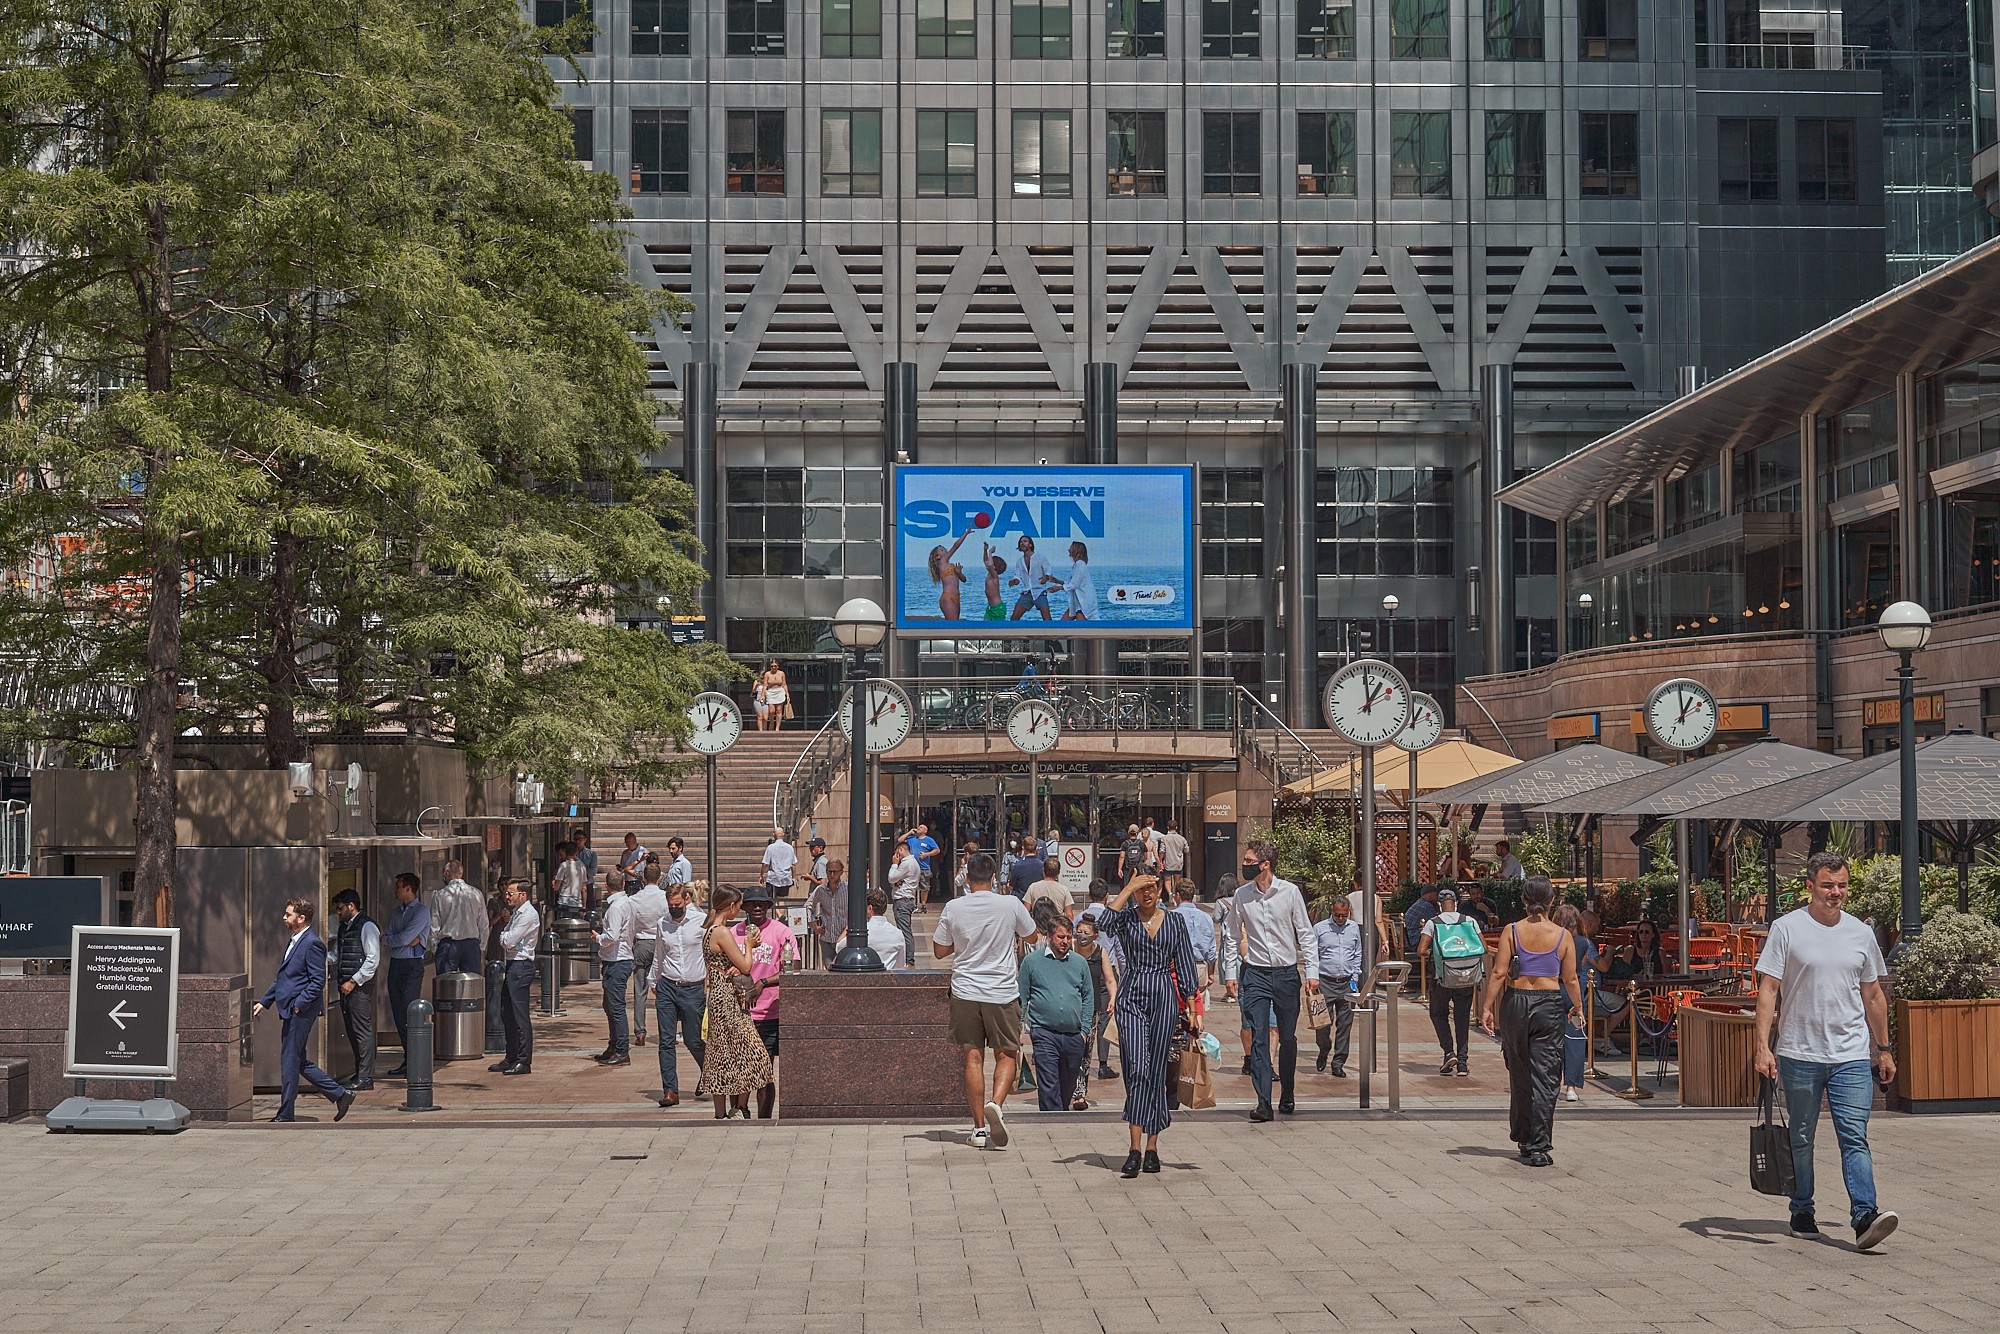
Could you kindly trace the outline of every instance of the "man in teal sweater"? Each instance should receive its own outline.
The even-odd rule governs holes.
[[[1031,1038],[1039,1110],[1054,1111],[1070,1108],[1086,1055],[1086,1035],[1094,1010],[1094,990],[1087,963],[1073,951],[1071,922],[1059,915],[1050,924],[1044,946],[1028,950],[1019,965],[1019,989]]]

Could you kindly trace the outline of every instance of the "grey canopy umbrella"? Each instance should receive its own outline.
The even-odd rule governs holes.
[[[2000,834],[2000,740],[1961,730],[1919,745],[1916,750],[1918,815],[1926,830],[1952,850],[1958,869],[1958,902],[1961,912],[1969,907],[1969,866],[1972,849]],[[1891,751],[1688,810],[1686,818],[1751,820],[1792,824],[1837,821],[1892,823],[1900,819],[1901,779],[1897,752]]]
[[[1666,767],[1657,762],[1595,743],[1588,743],[1559,750],[1498,773],[1427,793],[1423,801],[1440,806],[1469,805],[1481,807],[1489,805],[1537,806],[1572,794],[1615,783]],[[1581,837],[1582,823],[1572,830],[1572,842]],[[1589,857],[1585,858],[1586,871],[1590,869]]]

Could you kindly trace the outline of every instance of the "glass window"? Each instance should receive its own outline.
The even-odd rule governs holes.
[[[1107,55],[1112,58],[1157,58],[1166,56],[1166,9],[1164,0],[1107,0]]]
[[[631,155],[630,189],[633,194],[687,194],[691,190],[689,114],[687,110],[634,110],[631,114]]]
[[[1822,421],[1825,475],[1820,489],[1823,502],[1888,485],[1897,480],[1895,400],[1894,392],[1836,414]]]
[[[1404,674],[1413,689],[1432,695],[1449,715],[1455,690],[1455,656],[1453,650],[1453,623],[1447,618],[1403,616],[1395,617],[1323,617],[1316,631],[1317,669],[1316,688],[1323,691],[1326,681],[1349,661],[1369,655],[1389,662]]]
[[[1108,138],[1108,193],[1113,196],[1163,195],[1166,191],[1166,121],[1164,111],[1107,112]]]
[[[1315,511],[1318,570],[1322,575],[1377,575],[1450,578],[1454,573],[1452,513],[1454,477],[1450,469],[1345,467],[1319,470],[1316,480]]]
[[[1802,502],[1801,465],[1798,435],[1794,433],[1755,448],[1738,452],[1734,459],[1735,502],[1737,511],[1751,513],[1798,512]]]
[[[2000,448],[2000,356],[1966,362],[1941,372],[1922,384],[1925,429],[1930,432],[1926,447],[1929,468],[1939,467]]]
[[[1212,112],[1203,114],[1203,194],[1256,196],[1261,193],[1261,114],[1256,112]]]
[[[726,37],[725,54],[733,56],[781,56],[785,54],[786,7],[783,0],[726,0]]]
[[[726,112],[726,194],[781,195],[785,194],[785,112],[780,109]]]
[[[1796,123],[1798,178],[1798,197],[1801,202],[1855,202],[1857,197],[1856,134],[1855,122],[1847,119],[1800,118]]]
[[[1608,558],[1653,542],[1655,538],[1655,512],[1653,491],[1645,488],[1620,501],[1607,506],[1605,512],[1604,554]]]
[[[635,56],[686,56],[690,54],[690,29],[689,0],[632,0],[630,25],[631,54]]]
[[[1449,198],[1453,192],[1450,156],[1450,112],[1393,112],[1391,118],[1392,162],[1392,194],[1396,197],[1428,197]]]
[[[1945,588],[1944,603],[1947,608],[1969,607],[2000,601],[2000,496],[1989,494],[1950,495],[1940,502],[1943,512],[1942,533],[1944,544],[1943,576]]]
[[[1297,119],[1298,145],[1298,193],[1302,196],[1354,196],[1356,192],[1356,115],[1350,111],[1300,112]]]
[[[1838,622],[1842,627],[1874,624],[1887,606],[1900,597],[1900,548],[1895,510],[1864,521],[1844,526],[1836,532],[1834,542],[1838,571]]]
[[[977,193],[976,112],[969,110],[922,110],[917,112],[917,195],[924,197],[974,197]]]
[[[589,7],[585,0],[534,0],[534,25],[539,28],[561,28],[580,18],[584,19],[577,27],[576,45],[572,49],[580,53],[594,52],[595,25],[590,22],[586,13]]]
[[[1570,569],[1575,569],[1595,564],[1599,561],[1597,524],[1595,512],[1590,512],[1571,517],[1565,524],[1566,561]]]
[[[879,58],[882,53],[883,29],[880,0],[822,0],[822,56],[826,58]]]
[[[1686,474],[1666,483],[1664,500],[1665,506],[1663,536],[1669,536],[1703,526],[1721,518],[1720,468],[1716,463]]]
[[[725,508],[728,574],[743,577],[802,577],[807,571],[806,537],[813,536],[820,570],[827,569],[825,544],[818,541],[821,510],[805,508],[804,470],[795,468],[731,468],[727,470]],[[834,575],[841,571],[837,556],[831,565]]]
[[[586,107],[571,107],[566,109],[572,128],[572,159],[588,167],[593,166],[595,157],[595,132],[594,109]]]
[[[1071,55],[1071,9],[1069,3],[1042,3],[1038,0],[1015,0],[1012,16],[1012,54],[1014,59],[1069,59]]]
[[[1355,59],[1355,21],[1354,0],[1299,0],[1297,11],[1296,53],[1299,58]]]
[[[1583,112],[1579,118],[1580,193],[1587,197],[1637,197],[1640,193],[1639,158],[1639,119],[1636,113]]]
[[[1638,56],[1637,26],[1637,0],[1579,0],[1579,58],[1586,60],[1636,60]]]
[[[1071,112],[1065,111],[1017,111],[1013,114],[1013,193],[1018,196],[1066,198],[1072,194]]]
[[[1544,198],[1546,194],[1545,154],[1546,150],[1545,117],[1543,112],[1488,112],[1486,120],[1486,191],[1489,198]]]
[[[1260,57],[1261,0],[1201,0],[1202,27],[1201,54],[1202,58],[1235,59],[1256,59]]]
[[[1545,31],[1544,0],[1488,0],[1485,45],[1486,59],[1502,61],[1538,61],[1544,59]]]
[[[1719,197],[1722,202],[1772,202],[1778,200],[1778,121],[1774,118],[1720,118],[1718,122],[1718,165]]]
[[[882,185],[882,112],[874,109],[843,109],[823,111],[821,143],[821,194],[836,197],[880,197]]]
[[[1201,473],[1202,539],[1202,566],[1204,575],[1261,577],[1265,572],[1263,537],[1265,517],[1263,471],[1256,468],[1204,468]]]
[[[1444,59],[1449,57],[1449,24],[1450,8],[1448,0],[1390,0],[1391,55],[1395,58]]]
[[[922,58],[974,59],[977,55],[977,14],[974,0],[917,0],[917,55]]]

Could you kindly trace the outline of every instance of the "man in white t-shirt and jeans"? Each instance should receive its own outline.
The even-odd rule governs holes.
[[[1867,1127],[1874,1094],[1872,1074],[1886,1085],[1895,1075],[1882,978],[1887,970],[1872,928],[1842,911],[1849,889],[1849,865],[1838,853],[1814,853],[1805,866],[1810,902],[1776,921],[1758,961],[1755,1070],[1780,1082],[1788,1109],[1795,1173],[1790,1228],[1793,1237],[1819,1238],[1814,1215],[1813,1147],[1822,1098],[1828,1103],[1839,1146],[1857,1248],[1868,1251],[1896,1229],[1899,1215],[1877,1207]]]
[[[1015,1081],[1022,1034],[1016,941],[1035,935],[1036,923],[1020,899],[992,892],[998,858],[982,851],[968,861],[968,893],[946,903],[933,936],[934,955],[940,959],[952,958],[949,1004],[949,1036],[965,1053],[965,1086],[975,1126],[967,1141],[975,1148],[1005,1148],[1009,1138],[1001,1108]],[[992,1096],[986,1097],[984,1051],[994,1051]]]
[[[761,859],[764,885],[771,890],[774,898],[788,897],[793,883],[795,868],[799,860],[782,827],[774,827],[773,836]]]

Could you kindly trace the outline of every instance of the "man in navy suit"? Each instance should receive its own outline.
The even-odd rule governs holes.
[[[311,925],[315,905],[305,898],[293,898],[284,905],[283,921],[289,940],[274,981],[253,1007],[253,1019],[267,1009],[276,1009],[282,1020],[281,1103],[273,1121],[293,1122],[294,1106],[301,1075],[335,1105],[335,1122],[345,1117],[355,1096],[306,1058],[306,1046],[315,1020],[323,1013],[327,954],[325,946]]]

